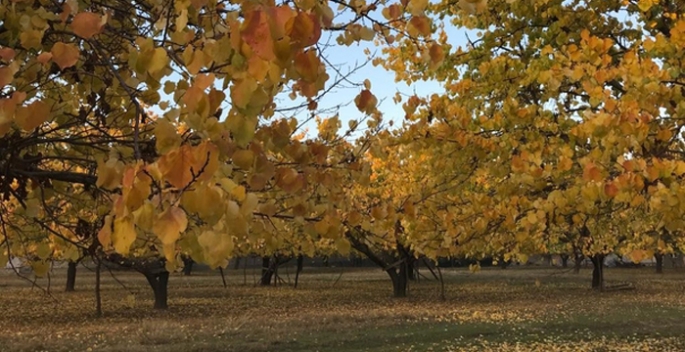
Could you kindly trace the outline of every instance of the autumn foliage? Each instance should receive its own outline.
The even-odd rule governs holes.
[[[451,256],[527,260],[528,255],[561,251],[597,258],[613,252],[641,258],[682,250],[685,219],[685,165],[683,145],[685,21],[683,4],[676,1],[487,1],[483,0],[374,2],[333,0],[288,2],[195,0],[178,2],[149,0],[88,2],[3,1],[0,12],[0,190],[2,194],[0,265],[13,255],[29,259],[37,275],[45,274],[51,259],[77,259],[85,253],[97,257],[115,253],[130,258],[161,258],[168,271],[181,266],[183,256],[220,268],[233,256],[250,253],[290,255],[360,251],[382,265]],[[326,59],[322,37],[333,35],[349,51],[357,41],[372,41],[384,53],[373,62],[408,84],[421,80],[437,81],[443,90],[431,95],[396,96],[406,116],[383,116],[369,81],[361,85],[353,101],[359,116],[330,116],[317,110],[319,99],[330,90],[335,69]],[[282,94],[302,102],[301,109],[292,111],[280,105]],[[309,116],[317,121],[316,132],[304,133],[301,122]],[[459,35],[469,38],[466,45],[453,44]]]

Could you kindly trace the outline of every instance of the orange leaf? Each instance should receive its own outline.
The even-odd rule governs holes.
[[[193,176],[190,170],[191,166],[196,163],[193,154],[190,149],[192,147],[185,145],[175,149],[164,155],[159,159],[158,164],[159,169],[163,176],[172,186],[180,189],[188,185],[192,181]]]
[[[11,48],[3,47],[5,48],[0,48],[0,58],[5,61],[8,62],[12,60],[15,56],[15,50]]]
[[[16,111],[15,121],[24,131],[31,131],[49,119],[51,108],[44,101],[35,101],[25,107],[19,107]]]
[[[355,99],[355,103],[358,109],[362,112],[368,113],[372,112],[376,105],[377,99],[368,89],[364,89]]]
[[[218,154],[218,148],[212,142],[204,142],[193,149],[195,164],[191,166],[199,181],[205,181],[210,179],[213,177],[219,166]]]
[[[52,56],[53,56],[51,52],[43,52],[36,57],[36,59],[39,63],[44,64],[48,63],[52,58]]]
[[[89,39],[98,34],[101,33],[104,26],[103,18],[99,15],[91,12],[81,12],[74,16],[74,18],[71,24],[72,29],[75,34],[85,39]]]
[[[271,32],[274,39],[279,39],[287,35],[292,30],[293,22],[292,20],[296,15],[292,8],[286,5],[281,5],[270,9],[270,14],[273,20],[271,22]]]
[[[443,49],[441,45],[435,43],[430,47],[429,51],[429,55],[431,59],[431,63],[433,67],[436,67],[440,65],[443,61],[445,57],[445,54]]]
[[[315,82],[317,79],[320,63],[319,59],[315,51],[316,50],[307,50],[306,52],[302,52],[296,55],[294,65],[296,71],[305,81],[310,82]]]
[[[77,47],[73,44],[67,44],[60,42],[56,42],[52,48],[51,52],[53,56],[52,59],[57,64],[60,69],[64,69],[75,65],[78,61],[80,53]]]
[[[408,31],[412,36],[416,36],[419,34],[425,37],[430,36],[431,32],[431,22],[429,18],[423,15],[414,16],[410,19],[409,24]]]
[[[250,47],[254,53],[262,59],[271,61],[271,60],[275,59],[274,48],[274,41],[271,34],[271,30],[268,17],[266,12],[261,10],[254,10],[247,13],[241,32],[241,37]]]
[[[611,198],[613,198],[618,194],[619,190],[617,186],[612,182],[608,182],[610,183],[606,183],[604,187],[604,191],[607,196]]]
[[[599,169],[594,163],[590,162],[586,164],[584,168],[583,175],[584,180],[589,181],[598,181],[602,179],[601,173]]]
[[[305,47],[313,45],[317,43],[321,35],[321,26],[314,14],[308,14],[300,11],[295,18],[290,36],[293,42],[299,44],[300,47]]]

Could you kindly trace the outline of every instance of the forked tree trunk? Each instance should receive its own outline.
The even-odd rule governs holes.
[[[65,291],[67,292],[71,292],[75,291],[75,284],[77,268],[77,262],[72,262],[71,260],[68,264],[67,276],[66,287]]]
[[[662,274],[663,272],[663,254],[661,253],[655,253],[656,267],[656,273],[658,274]]]
[[[578,274],[580,271],[582,264],[583,259],[584,261],[584,257],[582,254],[576,253],[574,256],[574,273]]]
[[[168,289],[167,291],[168,286],[169,272],[167,271],[163,271],[158,273],[144,273],[153,291],[154,295],[154,309],[168,309]]]
[[[604,277],[603,273],[604,263],[604,255],[598,254],[594,254],[591,258],[593,265],[592,288],[597,290],[602,291],[604,287]]]
[[[568,268],[568,263],[569,255],[567,254],[561,254],[560,256],[562,263],[562,268]]]

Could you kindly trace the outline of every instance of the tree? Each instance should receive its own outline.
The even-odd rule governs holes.
[[[556,231],[565,234],[573,233],[575,246],[591,258],[595,266],[592,286],[602,288],[602,258],[625,241],[643,242],[644,235],[631,236],[625,232],[627,219],[646,207],[660,215],[653,228],[675,230],[682,227],[683,214],[679,199],[683,175],[682,140],[683,62],[680,58],[685,21],[676,14],[683,10],[681,3],[668,1],[601,1],[505,1],[459,2],[442,2],[431,7],[431,14],[450,19],[457,28],[477,31],[480,35],[468,45],[445,54],[442,69],[431,69],[430,61],[414,59],[421,53],[408,38],[386,49],[387,57],[382,62],[387,68],[405,67],[397,72],[397,79],[409,82],[419,79],[433,79],[444,83],[447,92],[425,104],[430,111],[451,111],[446,116],[447,135],[464,134],[487,136],[497,149],[479,161],[497,183],[492,196],[499,202],[512,205],[500,214],[505,217],[504,231],[493,231],[486,241],[501,248],[508,244],[510,253],[546,252],[548,245],[560,242]],[[415,116],[421,122],[430,124],[435,112]]]
[[[222,265],[238,243],[248,240],[254,245],[274,218],[293,220],[300,215],[284,214],[276,190],[300,200],[298,213],[316,215],[307,221],[320,221],[322,204],[329,206],[328,216],[334,216],[329,197],[318,202],[307,196],[314,178],[324,176],[331,190],[343,186],[337,180],[361,167],[352,160],[354,154],[332,156],[336,138],[305,142],[293,136],[300,122],[293,118],[273,117],[279,110],[273,98],[287,88],[314,113],[318,98],[327,92],[330,68],[317,44],[323,32],[340,33],[340,42],[346,44],[390,35],[389,21],[375,20],[369,13],[382,11],[378,3],[363,7],[345,6],[339,11],[358,14],[349,23],[333,24],[334,13],[328,3],[238,4],[220,1],[154,4],[137,0],[127,2],[72,2],[49,4],[19,2],[0,11],[0,99],[1,106],[0,131],[3,174],[2,193],[7,216],[28,211],[31,226],[51,229],[48,235],[25,236],[31,229],[3,230],[4,255],[10,256],[24,239],[46,254],[45,245],[58,255],[62,248],[51,237],[66,238],[64,226],[41,222],[36,215],[45,211],[44,198],[64,202],[71,197],[79,197],[78,208],[98,209],[87,221],[102,224],[96,243],[107,254],[146,262],[158,257],[167,269],[175,268],[182,252],[213,266]],[[377,101],[368,88],[361,89],[355,105],[365,113],[373,112]],[[425,37],[428,19],[422,15],[424,6],[413,11],[413,22]],[[337,119],[323,119],[323,134],[337,134]],[[2,216],[3,227],[19,223]],[[375,114],[370,124],[377,125],[381,115]],[[75,220],[74,209],[63,214]],[[161,111],[161,116],[152,116],[151,110]],[[212,200],[209,208],[200,203]]]

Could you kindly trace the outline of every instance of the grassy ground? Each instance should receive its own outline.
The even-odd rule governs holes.
[[[56,269],[51,279],[51,298],[9,273],[0,272],[0,351],[389,351],[685,351],[685,272],[668,272],[663,275],[655,275],[652,269],[606,269],[608,283],[633,282],[637,289],[632,291],[597,293],[589,290],[590,270],[585,270],[577,275],[567,270],[530,268],[490,269],[474,274],[462,269],[444,269],[447,301],[440,300],[440,287],[437,282],[425,280],[411,284],[409,299],[390,298],[391,286],[385,274],[375,269],[305,269],[297,289],[287,286],[262,288],[253,286],[255,278],[251,270],[227,270],[229,287],[224,290],[219,273],[205,272],[186,277],[175,274],[170,279],[170,310],[162,312],[152,310],[151,292],[140,274],[115,272],[118,283],[108,272],[103,277],[104,318],[94,317],[93,274],[80,267],[76,293],[64,293],[65,271]],[[43,279],[36,282],[45,288],[47,281]]]

